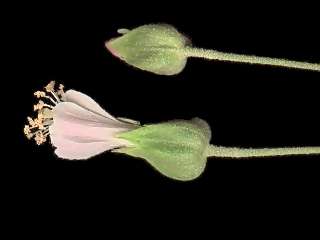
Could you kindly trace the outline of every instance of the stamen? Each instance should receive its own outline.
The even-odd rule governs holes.
[[[49,133],[49,129],[47,128],[41,132],[44,134],[45,134]]]
[[[55,98],[58,103],[61,102],[59,96],[58,97],[55,91],[53,91],[48,92],[52,94],[51,95]]]
[[[24,129],[24,133],[28,139],[31,139],[33,135],[31,132],[30,126],[29,125],[25,125]]]
[[[45,88],[45,90],[49,93],[51,93],[54,98],[55,98],[57,102],[60,102],[60,100],[58,96],[56,94],[54,89],[55,85],[55,81],[51,81]]]
[[[49,96],[43,96],[48,99],[55,105],[57,104],[57,101],[56,101],[52,98]]]
[[[53,109],[54,106],[48,104],[44,104],[43,107],[47,107],[48,108]]]
[[[52,119],[53,116],[52,111],[51,109],[45,108],[41,110],[41,112],[40,110],[38,114],[41,114],[42,118],[45,119]]]
[[[33,94],[38,98],[45,97],[46,96],[45,92],[41,91],[37,91]]]
[[[38,145],[40,145],[45,142],[46,142],[47,138],[50,134],[49,130],[49,126],[53,124],[53,114],[52,110],[59,102],[63,101],[64,97],[64,92],[63,90],[64,86],[60,83],[57,93],[55,90],[55,81],[51,81],[45,88],[46,92],[42,91],[38,91],[34,92],[34,96],[36,96],[36,98],[49,99],[53,105],[48,104],[41,100],[36,104],[34,105],[34,109],[37,113],[37,118],[33,119],[31,117],[27,117],[27,122],[28,120],[29,125],[25,125],[23,130],[25,135],[28,139],[34,139]]]
[[[33,94],[38,98],[44,98],[49,99],[55,106],[57,103],[57,101],[56,101],[52,98],[49,96],[48,97],[44,91],[37,91]]]
[[[27,117],[27,119],[29,123],[30,126],[35,127],[36,127],[36,125],[34,121],[31,117]]]
[[[42,143],[46,142],[46,138],[43,134],[42,131],[40,131],[35,134],[35,138],[34,138],[37,144],[37,145],[41,145]]]
[[[41,99],[38,104],[34,105],[34,111],[41,110],[44,106],[45,105],[43,101]]]
[[[64,92],[64,87],[61,83],[59,86],[59,90],[57,92],[58,96],[60,96],[63,100]]]
[[[35,128],[39,128],[36,126],[30,127],[29,125],[30,130],[32,130],[32,132]]]
[[[55,81],[51,81],[46,87],[44,87],[47,92],[49,93],[50,92],[54,92]]]

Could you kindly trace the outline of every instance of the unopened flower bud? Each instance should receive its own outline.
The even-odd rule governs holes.
[[[106,42],[107,49],[115,56],[135,67],[158,74],[165,75],[170,75],[177,74],[182,71],[185,66],[187,59],[186,55],[181,50],[185,48],[189,43],[188,39],[173,27],[166,24],[152,24],[148,25],[144,25],[131,30],[121,29],[117,32],[124,35],[110,40]]]

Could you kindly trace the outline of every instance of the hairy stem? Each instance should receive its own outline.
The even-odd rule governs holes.
[[[195,57],[209,59],[211,60],[226,61],[244,63],[263,65],[268,65],[280,67],[292,68],[308,70],[315,71],[320,71],[320,63],[311,63],[305,62],[295,61],[284,59],[273,58],[267,57],[262,57],[251,55],[246,55],[220,52],[215,50],[211,50],[199,48],[188,47],[183,50],[184,54],[188,57]]]
[[[320,147],[295,147],[273,148],[246,148],[226,147],[218,146],[214,145],[210,145],[207,152],[207,156],[210,157],[236,158],[242,158],[265,157],[283,156],[294,155],[303,155],[316,154],[320,154]]]

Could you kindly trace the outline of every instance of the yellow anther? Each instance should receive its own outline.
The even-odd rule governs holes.
[[[35,127],[36,125],[34,121],[31,117],[27,117],[27,119],[29,123],[29,124],[31,127]]]
[[[37,131],[35,138],[34,138],[38,146],[39,145],[40,145],[46,141],[46,138],[40,130],[38,133]]]
[[[51,81],[45,88],[46,91],[49,92],[54,92],[55,81]]]
[[[30,128],[30,126],[29,125],[25,125],[24,129],[24,133],[27,138],[30,139],[31,139],[33,135],[32,134]]]
[[[44,106],[45,105],[43,101],[40,100],[38,104],[34,105],[34,111],[36,111],[41,110]]]
[[[40,119],[36,118],[35,120],[34,118],[34,121],[37,127],[41,130],[45,129],[45,127],[44,127],[42,119]]]
[[[41,91],[37,91],[33,94],[38,98],[45,97],[46,96],[45,92]]]

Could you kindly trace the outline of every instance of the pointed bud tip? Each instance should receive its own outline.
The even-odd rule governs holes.
[[[105,46],[110,53],[114,56],[118,58],[121,58],[119,54],[118,53],[114,48],[113,49],[111,45],[113,40],[114,39],[111,39],[105,42]]]

